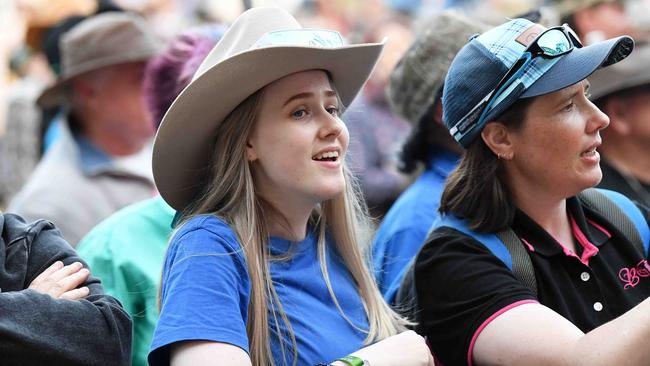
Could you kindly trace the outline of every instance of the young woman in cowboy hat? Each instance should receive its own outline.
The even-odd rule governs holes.
[[[628,199],[613,192],[586,190],[598,183],[602,176],[599,163],[600,132],[610,121],[589,99],[589,82],[584,79],[597,69],[619,62],[632,52],[633,40],[626,36],[582,47],[568,26],[546,28],[517,18],[471,40],[457,55],[447,75],[443,96],[444,120],[452,135],[468,150],[448,180],[441,200],[442,224],[433,232],[417,258],[414,269],[416,290],[422,329],[438,359],[446,364],[509,365],[647,365],[650,353],[647,343],[650,333],[650,268],[642,241],[633,237],[648,231],[647,216]],[[514,243],[502,233],[511,233],[516,242],[504,256],[498,244]],[[527,263],[524,274],[515,270],[520,260]],[[602,207],[619,210],[620,217],[607,212]],[[623,216],[628,226],[619,225]],[[593,200],[596,192],[603,201]]]
[[[422,338],[412,332],[403,332],[406,322],[391,311],[381,297],[366,266],[365,247],[369,233],[367,219],[344,161],[348,140],[347,129],[339,117],[344,105],[348,105],[366,80],[382,48],[383,44],[343,45],[341,36],[335,31],[303,29],[289,13],[275,8],[254,8],[240,16],[202,63],[189,86],[179,95],[164,118],[155,141],[153,164],[156,183],[163,198],[183,216],[171,241],[163,269],[160,316],[149,357],[151,365],[310,365],[332,362],[336,365],[432,365],[431,356]]]

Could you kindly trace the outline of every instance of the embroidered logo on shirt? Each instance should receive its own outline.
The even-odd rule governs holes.
[[[650,277],[650,266],[645,258],[634,267],[626,268],[622,268],[619,272],[619,279],[625,283],[624,289],[632,288],[639,284],[641,278]]]

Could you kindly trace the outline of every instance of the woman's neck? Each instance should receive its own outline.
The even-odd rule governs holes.
[[[306,219],[301,223],[293,222],[289,219],[284,220],[284,218],[275,215],[271,218],[269,218],[267,222],[269,234],[270,236],[277,237],[293,241],[300,241],[304,239],[306,235],[307,221]]]
[[[566,199],[541,192],[534,192],[527,188],[525,191],[513,192],[514,199],[517,207],[532,219],[557,241],[575,253],[575,245],[572,231],[566,208]]]
[[[306,205],[292,205],[288,202],[272,202],[267,200],[267,205],[272,206],[266,208],[265,212],[268,231],[270,236],[274,236],[293,241],[301,241],[306,237],[308,221],[315,207]]]

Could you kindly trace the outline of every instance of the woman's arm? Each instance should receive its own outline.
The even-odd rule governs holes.
[[[351,354],[367,361],[371,366],[433,366],[433,359],[423,338],[412,331],[406,331],[361,349]],[[194,366],[198,365],[215,366],[227,365],[232,366],[251,366],[251,361],[247,353],[240,348],[226,343],[205,341],[188,341],[174,344],[171,349],[170,366]],[[334,361],[331,366],[349,366],[340,361]]]
[[[179,229],[169,245],[163,269],[162,284],[161,313],[153,336],[151,348],[148,359],[151,366],[169,365],[173,357],[177,364],[186,364],[186,360],[193,360],[197,358],[213,358],[212,365],[223,360],[224,356],[219,353],[213,354],[213,344],[228,345],[248,352],[249,346],[246,329],[250,289],[249,279],[244,258],[234,233],[224,222],[212,217],[198,217],[191,220]],[[194,362],[193,365],[202,365],[204,362]]]
[[[0,216],[0,228],[2,235],[0,242],[0,287],[0,340],[0,352],[3,362],[25,365],[58,364],[100,365],[124,365],[129,363],[131,350],[131,320],[116,300],[104,294],[98,279],[90,277],[87,269],[82,269],[81,260],[52,224],[44,221],[27,224],[17,216],[5,214]]]
[[[434,366],[433,358],[423,337],[412,331],[407,331],[390,337],[352,353],[351,355],[355,356],[367,361],[369,365],[376,366]],[[331,366],[348,366],[347,364],[340,361],[335,361]]]
[[[650,300],[647,299],[621,316],[585,334],[567,320],[549,308],[539,304],[528,304],[519,306],[500,315],[489,323],[478,336],[473,353],[473,359],[476,365],[608,365],[621,364],[624,360],[626,365],[647,365],[650,359],[650,349],[647,344],[650,333]]]
[[[234,366],[251,366],[251,361],[247,353],[239,347],[225,343],[206,341],[187,341],[174,344],[171,349],[170,366],[194,366],[198,365],[213,366],[223,365]]]

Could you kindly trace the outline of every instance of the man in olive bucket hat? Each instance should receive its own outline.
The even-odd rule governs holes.
[[[154,127],[142,99],[142,78],[146,61],[160,50],[160,45],[143,19],[130,13],[106,12],[86,19],[64,34],[60,40],[61,58],[61,72],[56,82],[44,91],[38,99],[38,104],[44,107],[63,105],[66,123],[59,139],[43,158],[26,184],[9,205],[8,211],[15,212],[30,220],[44,217],[57,224],[68,241],[74,245],[97,223],[121,207],[151,197],[154,189],[150,166],[149,142],[154,132]]]

